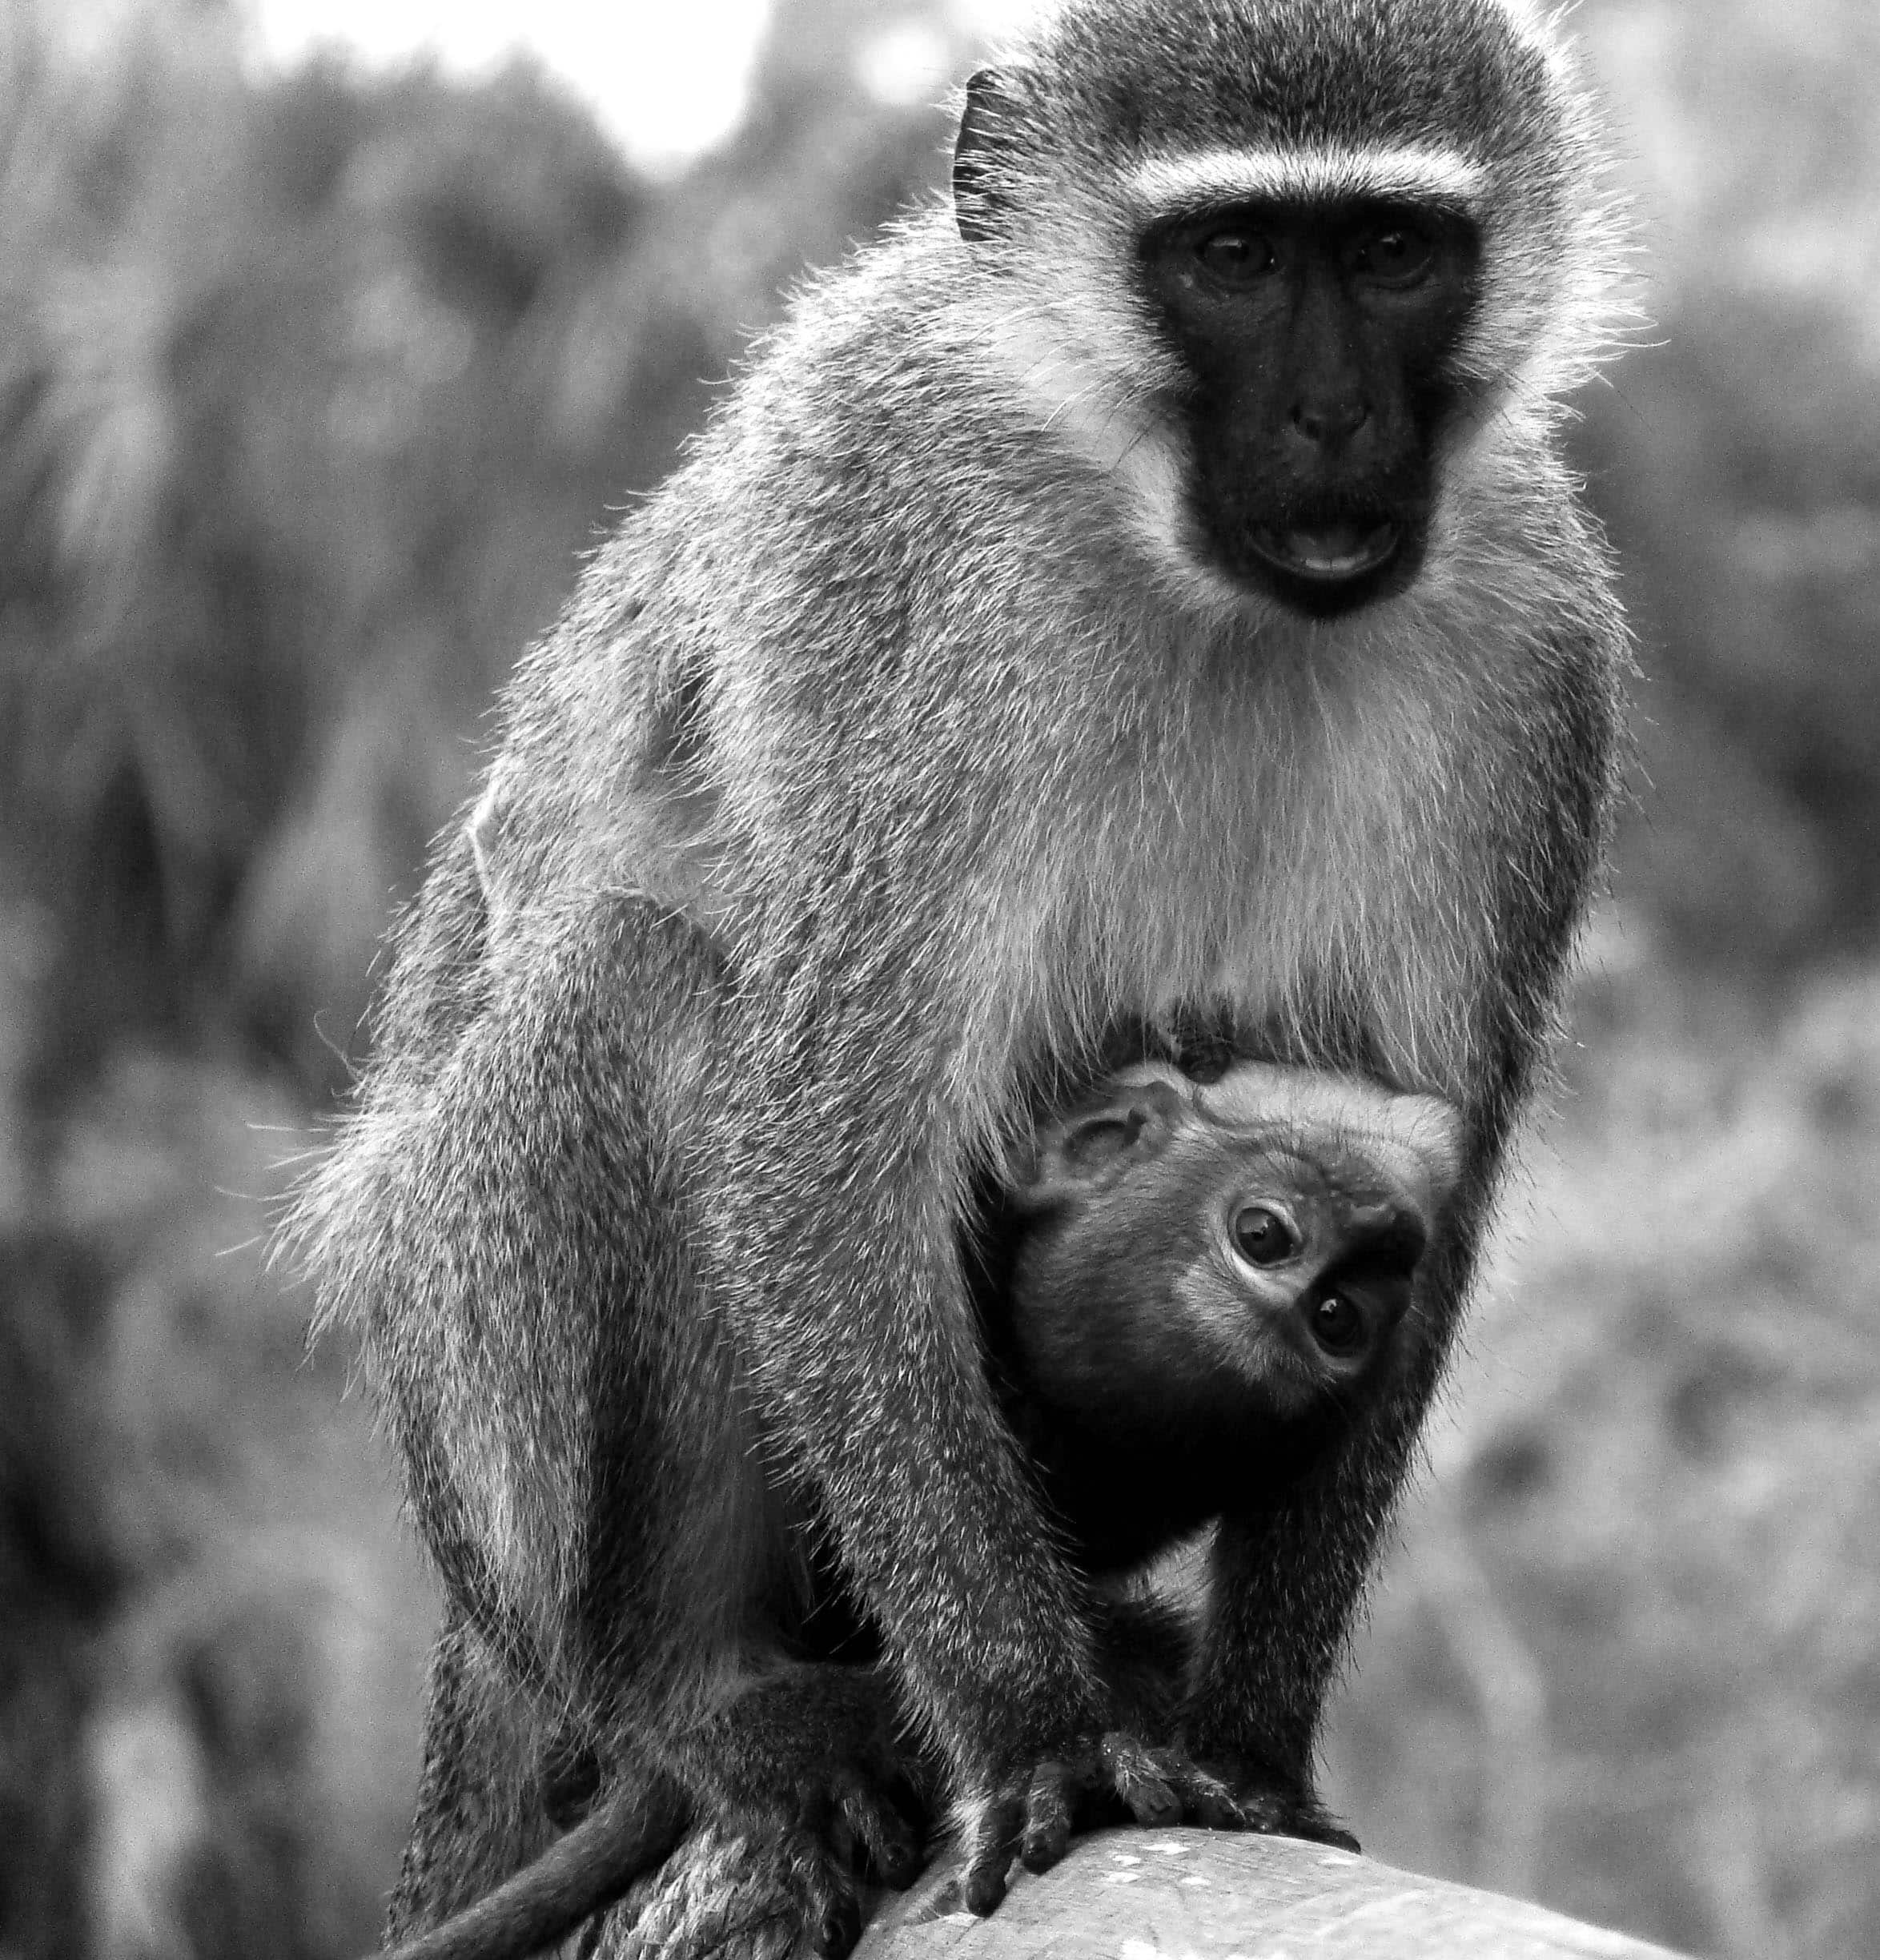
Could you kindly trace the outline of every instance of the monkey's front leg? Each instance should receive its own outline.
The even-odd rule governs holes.
[[[1414,1414],[1387,1406],[1327,1467],[1270,1510],[1219,1520],[1213,1548],[1209,1603],[1179,1735],[1194,1759],[1231,1785],[1248,1827],[1357,1849],[1356,1841],[1328,1813],[1314,1788],[1313,1755],[1325,1698],[1344,1654],[1349,1631],[1414,1432]]]
[[[845,1070],[838,1045],[831,1076],[767,1080],[753,1066],[729,1087],[723,1165],[737,1200],[709,1210],[735,1226],[714,1251],[721,1284],[778,1442],[819,1496],[847,1568],[881,1629],[906,1691],[941,1745],[969,1843],[962,1894],[971,1910],[990,1912],[1003,1896],[1012,1857],[1041,1872],[1063,1856],[1078,1817],[1105,1799],[1119,1802],[1143,1824],[1227,1821],[1219,1784],[1119,1727],[1091,1650],[1089,1609],[1063,1562],[988,1388],[958,1256],[942,1151],[930,1107],[909,1107],[906,1084]],[[816,1139],[813,1176],[777,1139]]]

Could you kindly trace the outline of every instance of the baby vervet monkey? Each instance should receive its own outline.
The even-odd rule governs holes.
[[[1212,1517],[1267,1506],[1324,1452],[1362,1406],[1389,1389],[1419,1263],[1460,1174],[1463,1145],[1456,1111],[1433,1097],[1395,1094],[1356,1077],[1243,1062],[1207,1085],[1151,1062],[1106,1079],[1087,1100],[1043,1126],[1010,1179],[1002,1281],[983,1290],[987,1342],[1002,1404],[1082,1569],[1096,1578],[1136,1568]]]
[[[1119,1705],[1154,1732],[1180,1701],[1192,1648],[1191,1609],[1135,1583],[1143,1568],[1215,1516],[1260,1512],[1333,1456],[1341,1430],[1392,1384],[1419,1264],[1459,1176],[1462,1147],[1456,1113],[1436,1098],[1394,1093],[1356,1077],[1246,1062],[1203,1084],[1163,1064],[1147,1063],[1117,1073],[1040,1129],[1010,1168],[976,1289],[994,1389],[1072,1562],[1091,1583],[1099,1661]],[[460,1918],[392,1951],[394,1960],[488,1960],[537,1950],[625,1888],[634,1843],[659,1844],[648,1818],[615,1801]],[[683,1844],[639,1902],[671,1930],[661,1944],[689,1952],[685,1928],[762,1918],[766,1902],[723,1895],[762,1885],[709,1838]],[[823,1568],[794,1631],[806,1659],[867,1662],[878,1645],[870,1627]],[[1221,1822],[1268,1823],[1256,1804],[1238,1816],[1223,1790]],[[910,1760],[910,1789],[934,1789],[933,1769]]]

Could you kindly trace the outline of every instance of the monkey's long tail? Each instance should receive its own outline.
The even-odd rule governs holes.
[[[591,1814],[496,1888],[437,1926],[383,1950],[374,1960],[524,1960],[570,1934],[590,1916],[617,1901],[636,1878],[665,1859],[683,1836],[685,1813],[675,1791],[668,1801],[649,1797],[644,1785],[633,1785],[603,1800]]]

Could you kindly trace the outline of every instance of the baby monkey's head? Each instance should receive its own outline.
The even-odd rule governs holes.
[[[1416,1271],[1460,1171],[1460,1124],[1449,1105],[1344,1076],[1248,1062],[1205,1086],[1162,1065],[1143,1064],[1106,1079],[1089,1098],[1043,1127],[1013,1179],[1012,1203],[1024,1223],[1011,1280],[1010,1336],[1027,1392],[1061,1415],[1123,1441],[1297,1418],[1328,1402],[1348,1401],[1380,1374],[1411,1303]]]

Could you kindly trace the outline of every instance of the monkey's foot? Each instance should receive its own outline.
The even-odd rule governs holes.
[[[958,1884],[966,1909],[982,1915],[991,1912],[1005,1896],[1010,1862],[1015,1854],[1029,1872],[1042,1873],[1062,1859],[1079,1825],[1107,1820],[1121,1809],[1144,1826],[1165,1828],[1185,1822],[1235,1830],[1251,1825],[1227,1782],[1175,1747],[1152,1747],[1127,1731],[1111,1731],[1059,1758],[1043,1759],[1000,1784],[969,1810],[966,1864]]]
[[[748,1835],[708,1824],[688,1838],[657,1874],[637,1884],[603,1925],[587,1960],[843,1960],[859,1937],[862,1917],[853,1879],[816,1838],[800,1832]]]

